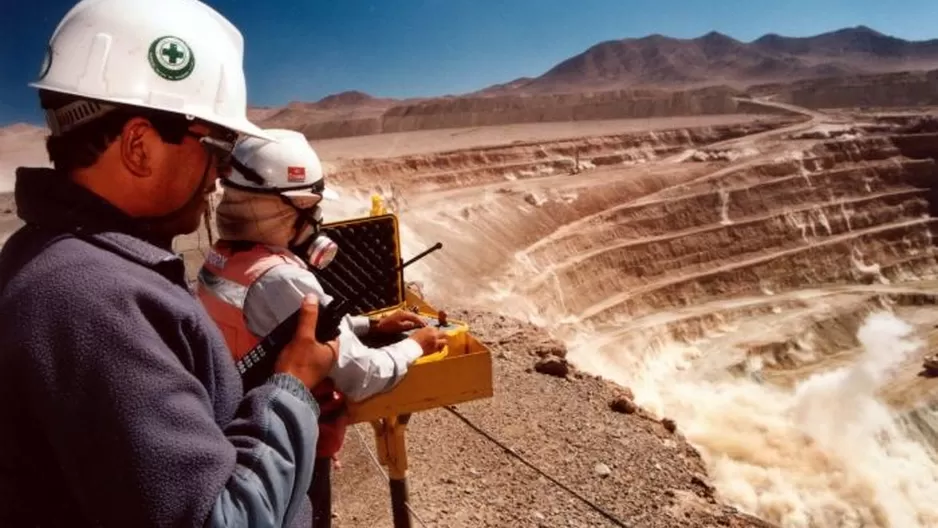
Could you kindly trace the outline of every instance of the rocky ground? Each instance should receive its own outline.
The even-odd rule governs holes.
[[[474,333],[493,351],[495,397],[458,406],[456,411],[550,476],[631,527],[772,526],[721,504],[710,486],[700,456],[683,438],[679,424],[651,417],[629,400],[629,391],[595,377],[578,373],[564,361],[565,347],[533,325],[489,313],[452,310],[451,318],[468,321]],[[414,415],[408,427],[410,503],[416,515],[413,526],[452,527],[585,527],[618,525],[512,456],[443,408]],[[369,453],[375,452],[372,430],[366,423],[349,429],[341,456],[341,468],[334,473],[334,527],[392,527],[387,483]]]

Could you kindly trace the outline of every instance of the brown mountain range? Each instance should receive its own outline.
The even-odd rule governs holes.
[[[621,88],[627,86],[680,87],[719,83],[740,86],[751,84],[865,73],[878,73],[938,67],[938,39],[923,41],[908,41],[883,34],[862,25],[808,37],[785,37],[769,33],[747,44],[717,32],[711,32],[695,39],[680,39],[657,35],[602,42],[558,64],[539,77],[532,79],[521,79],[484,89],[479,94],[538,93]]]
[[[808,37],[787,37],[769,34],[747,43],[713,31],[695,39],[680,39],[657,35],[604,42],[562,62],[535,78],[521,78],[460,96],[399,100],[375,97],[356,91],[335,94],[316,102],[294,102],[282,108],[253,109],[251,115],[263,126],[299,129],[312,139],[419,130],[522,123],[731,113],[745,111],[734,98],[748,92],[764,94],[767,86],[782,100],[803,100],[838,107],[838,79],[850,79],[850,96],[843,106],[855,104],[889,106],[892,101],[928,103],[934,75],[908,77],[894,73],[938,68],[938,40],[909,41],[889,36],[861,25]],[[862,88],[867,84],[878,87],[872,95]],[[820,95],[808,97],[816,82]],[[798,96],[789,96],[788,90],[798,90]]]

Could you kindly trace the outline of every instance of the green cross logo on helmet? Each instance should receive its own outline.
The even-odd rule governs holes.
[[[182,39],[171,36],[163,36],[153,41],[149,48],[148,58],[151,66],[157,74],[165,79],[174,81],[183,80],[191,74],[195,65],[195,59],[190,48]]]

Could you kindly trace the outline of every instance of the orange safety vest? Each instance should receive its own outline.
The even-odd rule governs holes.
[[[303,262],[287,250],[256,243],[244,251],[234,251],[230,242],[219,241],[212,247],[200,271],[197,292],[199,299],[220,330],[236,362],[241,360],[263,337],[254,335],[247,326],[243,311],[243,306],[248,290],[254,282],[273,267],[285,264],[307,269]],[[320,405],[319,436],[317,447],[317,457],[331,457],[339,451],[343,442],[347,425],[346,399],[335,387],[332,379],[326,378],[310,391]]]

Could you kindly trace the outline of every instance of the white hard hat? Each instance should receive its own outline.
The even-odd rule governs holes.
[[[132,105],[190,116],[246,135],[267,138],[260,128],[248,121],[245,78],[243,68],[244,39],[238,29],[212,8],[196,0],[81,0],[62,19],[50,39],[38,81],[29,84],[33,87],[94,100],[96,104],[47,115],[54,132],[78,124],[107,111],[110,103]]]
[[[229,177],[222,180],[222,184],[245,190],[270,193],[276,192],[287,197],[308,197],[315,196],[333,200],[339,197],[334,190],[325,187],[322,166],[318,156],[302,133],[284,129],[267,129],[263,131],[273,139],[269,141],[252,137],[245,138],[238,142],[232,153],[232,169]]]

